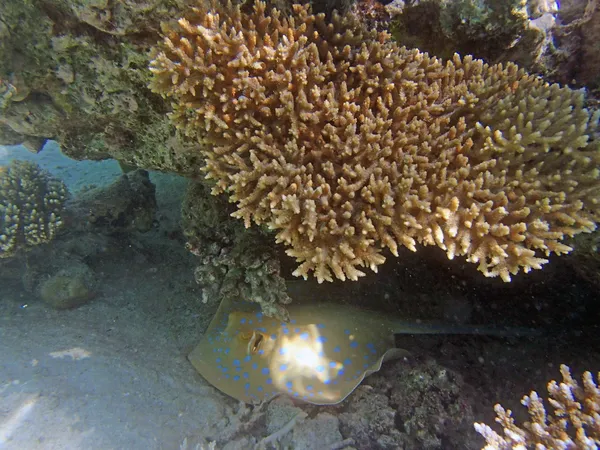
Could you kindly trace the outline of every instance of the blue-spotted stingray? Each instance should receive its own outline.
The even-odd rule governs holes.
[[[264,316],[257,305],[246,302],[222,302],[201,341],[188,357],[191,363],[204,378],[227,395],[247,403],[265,401],[284,393],[307,402],[322,405],[340,403],[370,374],[379,370],[386,359],[408,353],[395,347],[394,334],[472,334],[515,335],[529,334],[525,331],[470,326],[434,325],[407,322],[351,306],[330,303],[292,304],[288,306],[290,321],[286,322]]]

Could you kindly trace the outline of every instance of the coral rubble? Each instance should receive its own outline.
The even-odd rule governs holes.
[[[352,15],[333,15],[329,23],[322,14],[313,15],[307,6],[294,5],[294,16],[286,16],[258,1],[249,12],[236,7],[196,8],[176,23],[164,26],[165,37],[153,54],[151,90],[172,99],[172,120],[181,131],[200,142],[207,177],[214,180],[213,194],[226,192],[239,209],[233,215],[249,224],[267,224],[300,264],[294,274],[306,277],[313,270],[318,280],[355,279],[365,274],[358,267],[376,268],[384,262],[383,248],[396,255],[399,246],[436,245],[446,251],[448,258],[463,254],[487,276],[499,276],[506,281],[516,272],[540,268],[551,253],[562,254],[572,250],[562,242],[565,237],[593,230],[599,217],[600,153],[597,135],[598,117],[584,108],[584,93],[549,84],[511,64],[491,66],[467,56],[444,62],[419,51],[399,47],[385,32],[366,31]]]
[[[63,212],[64,204],[68,194],[67,189],[63,182],[55,178],[35,164],[24,161],[14,161],[11,165],[0,172],[0,259],[15,255],[20,250],[24,250],[40,244],[48,242],[54,238],[63,225]]]

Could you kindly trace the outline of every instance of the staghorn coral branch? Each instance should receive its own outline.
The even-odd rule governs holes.
[[[545,409],[543,401],[534,390],[520,402],[528,408],[530,420],[521,427],[514,423],[511,410],[506,410],[498,403],[494,408],[497,415],[496,422],[500,424],[503,430],[503,436],[499,435],[490,426],[477,422],[474,429],[486,439],[487,444],[483,450],[570,449],[574,450],[595,449],[600,445],[600,392],[590,372],[584,372],[582,387],[572,377],[568,366],[561,365],[560,370],[563,380],[561,384],[553,380],[548,383],[549,403],[553,409],[549,412]]]

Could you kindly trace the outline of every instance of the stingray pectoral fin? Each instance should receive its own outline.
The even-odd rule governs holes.
[[[370,368],[366,370],[363,379],[371,374],[380,370],[384,362],[391,361],[411,356],[410,352],[406,350],[398,348],[391,348],[384,353]]]
[[[189,360],[196,370],[198,372],[202,375],[203,369],[206,363],[203,357],[203,349],[201,344],[198,344],[192,351],[188,356],[188,360]]]
[[[219,364],[216,362],[212,348],[206,341],[206,339],[202,339],[201,341],[188,356],[188,359],[200,375],[207,381],[222,392],[240,401],[250,402],[243,390],[235,388],[235,385],[229,377],[219,369]]]

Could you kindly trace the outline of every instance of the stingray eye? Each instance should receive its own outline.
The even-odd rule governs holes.
[[[258,353],[262,344],[264,340],[264,336],[260,333],[256,332],[255,331],[248,345],[248,354],[252,354],[253,355]]]
[[[241,340],[248,341],[252,339],[253,335],[253,333],[251,332],[242,332],[238,335]]]

